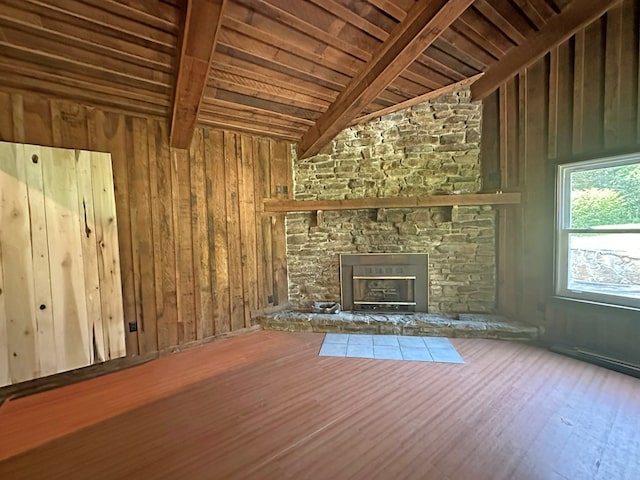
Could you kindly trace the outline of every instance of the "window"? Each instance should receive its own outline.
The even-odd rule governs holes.
[[[557,211],[555,288],[557,296],[631,307],[640,308],[640,153],[604,158],[560,165],[557,173]]]

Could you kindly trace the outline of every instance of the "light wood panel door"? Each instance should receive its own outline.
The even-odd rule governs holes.
[[[0,386],[24,381],[105,361],[125,355],[124,324],[114,189],[110,154],[0,142]]]

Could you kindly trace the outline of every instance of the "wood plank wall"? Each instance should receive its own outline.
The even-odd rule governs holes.
[[[564,43],[553,49],[546,57],[501,86],[499,90],[485,100],[483,120],[483,167],[485,190],[523,191],[523,207],[501,211],[499,216],[498,289],[499,308],[505,313],[530,322],[547,326],[547,342],[578,345],[640,363],[640,350],[637,346],[640,327],[636,312],[559,302],[551,300],[552,290],[554,207],[554,175],[557,161],[597,154],[640,150],[639,62],[640,44],[640,4],[635,0],[627,0]]]
[[[112,156],[121,266],[127,355],[140,355],[164,350],[251,327],[251,311],[285,305],[287,300],[284,215],[264,216],[261,212],[262,197],[283,197],[283,185],[291,192],[290,145],[286,143],[226,132],[198,128],[190,150],[173,150],[169,147],[167,125],[160,121],[103,111],[69,102],[0,91],[0,140],[49,146],[109,152]],[[130,331],[129,324],[137,325],[137,331]]]

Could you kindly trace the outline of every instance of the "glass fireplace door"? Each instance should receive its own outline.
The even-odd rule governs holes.
[[[401,311],[410,312],[415,311],[416,302],[415,293],[416,276],[406,272],[406,266],[389,266],[381,268],[361,267],[354,267],[353,284],[353,305],[356,310]]]

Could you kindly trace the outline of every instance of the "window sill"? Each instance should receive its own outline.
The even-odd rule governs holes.
[[[598,309],[610,311],[616,311],[634,313],[640,313],[640,308],[629,306],[608,303],[591,300],[582,299],[557,295],[555,295],[550,298],[555,303],[570,305],[568,304],[579,305],[583,308],[594,307]]]

